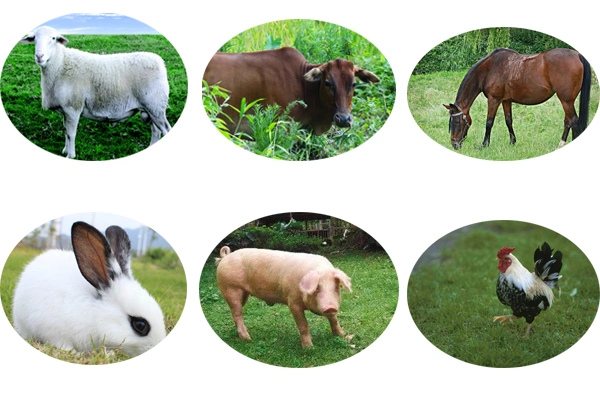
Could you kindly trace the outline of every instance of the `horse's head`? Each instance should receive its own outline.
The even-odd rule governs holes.
[[[469,127],[471,126],[472,121],[468,111],[463,111],[458,105],[454,104],[447,105],[443,105],[449,110],[450,117],[449,122],[449,131],[451,135],[451,143],[455,150],[461,149],[462,143],[467,135]]]

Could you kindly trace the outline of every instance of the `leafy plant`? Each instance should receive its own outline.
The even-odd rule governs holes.
[[[233,121],[228,115],[223,112],[223,108],[228,106],[227,102],[229,98],[227,90],[222,88],[217,85],[208,85],[206,81],[203,79],[202,95],[204,108],[210,120],[220,133],[231,140],[231,136],[227,126],[227,122],[222,118],[224,118],[231,122]]]

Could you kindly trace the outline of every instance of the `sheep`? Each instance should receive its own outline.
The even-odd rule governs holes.
[[[172,128],[166,117],[166,109],[168,105],[169,88],[164,60],[156,54],[147,52],[124,53],[100,55],[65,47],[68,41],[53,28],[43,25],[21,40],[23,44],[35,43],[35,61],[41,70],[42,107],[62,114],[65,130],[65,146],[62,152],[68,158],[75,158],[75,139],[79,117],[115,124],[127,120],[139,111],[144,123],[151,124],[152,134],[150,145],[155,143]]]

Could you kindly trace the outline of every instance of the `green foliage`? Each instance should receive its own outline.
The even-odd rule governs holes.
[[[232,138],[227,127],[227,122],[232,122],[231,118],[226,113],[222,112],[223,108],[228,107],[227,101],[229,96],[226,90],[216,85],[209,86],[206,81],[203,80],[202,95],[204,108],[210,120],[220,133],[229,139]],[[223,118],[229,120],[225,121]]]
[[[257,298],[250,297],[244,309],[245,323],[252,338],[251,342],[245,342],[238,338],[229,308],[221,296],[216,283],[216,269],[211,258],[207,260],[201,274],[199,295],[204,316],[217,335],[226,343],[237,351],[253,359],[269,364],[294,368],[319,366],[334,363],[355,355],[369,346],[384,332],[394,315],[397,306],[399,290],[397,273],[387,253],[359,253],[327,256],[332,263],[350,276],[352,280],[352,293],[342,291],[342,303],[338,318],[347,336],[343,338],[332,335],[328,321],[324,318],[307,311],[306,314],[313,342],[313,348],[302,349],[297,327],[287,306],[277,304],[271,307]]]
[[[289,46],[294,47],[300,51],[310,63],[318,64],[338,58],[346,58],[358,65],[373,72],[381,79],[380,83],[369,85],[358,80],[353,103],[353,111],[354,123],[351,129],[341,131],[335,127],[328,133],[321,136],[314,136],[310,129],[301,126],[289,118],[289,111],[296,103],[288,104],[285,110],[276,106],[252,108],[252,113],[247,113],[250,107],[246,106],[242,114],[247,117],[255,115],[251,136],[255,141],[242,140],[242,135],[223,131],[222,114],[214,113],[218,108],[219,103],[223,101],[222,107],[228,107],[224,96],[211,97],[211,89],[207,89],[204,96],[205,107],[208,107],[207,112],[218,130],[237,145],[257,154],[276,159],[291,160],[312,160],[332,157],[353,149],[364,143],[380,129],[388,118],[395,103],[396,84],[390,65],[374,45],[357,33],[337,25],[319,21],[307,20],[283,20],[269,23],[252,28],[236,36],[221,47],[220,51],[229,52],[247,52]]]
[[[271,50],[276,49],[281,47],[282,42],[281,38],[275,38],[271,35],[267,35],[267,40],[264,47],[264,50]]]
[[[16,129],[35,145],[54,154],[62,156],[61,152],[64,146],[64,129],[61,115],[53,111],[42,109],[41,102],[40,69],[34,62],[34,45],[17,44],[8,56],[3,67],[0,83],[0,94],[6,113]],[[68,47],[99,54],[140,51],[154,52],[162,57],[166,64],[170,90],[167,118],[172,126],[176,123],[182,112],[187,98],[187,77],[183,62],[174,47],[161,35],[69,35]],[[114,126],[106,123],[88,120],[82,117],[79,122],[76,141],[77,160],[106,160],[124,157],[146,149],[150,145],[151,127],[142,122],[141,118],[135,116],[127,121]]]
[[[152,248],[147,250],[145,254],[140,261],[149,263],[156,266],[160,268],[168,269],[183,268],[180,260],[176,253],[173,250],[156,247],[158,248]]]
[[[239,146],[256,154],[275,159],[298,161],[304,161],[328,158],[352,149],[365,142],[369,137],[365,136],[364,130],[350,129],[338,132],[334,135],[314,135],[311,130],[305,128],[291,118],[289,114],[293,107],[303,107],[307,106],[301,101],[295,101],[291,103],[283,110],[277,105],[270,105],[266,107],[256,101],[247,104],[244,98],[239,109],[228,104],[228,96],[225,90],[216,85],[208,86],[204,80],[203,94],[203,100],[207,114],[219,132]],[[222,111],[226,107],[232,107],[239,115],[239,122],[234,132],[230,133],[223,118],[231,119]],[[355,102],[364,108],[373,107],[372,97],[366,96],[360,99],[355,98]],[[247,120],[253,135],[252,137],[238,130],[243,119]],[[355,116],[360,114],[360,106],[352,111]],[[387,107],[386,97],[382,97],[384,107]],[[391,108],[387,111],[382,111],[387,115],[391,112]],[[376,128],[374,124],[364,128]],[[394,99],[388,99],[392,104]]]
[[[485,28],[464,33],[451,38],[439,44],[426,54],[419,62],[413,71],[413,75],[444,71],[455,71],[469,68],[479,60],[491,53],[496,48],[510,48],[524,54],[530,54],[542,52],[556,47],[571,48],[569,45],[553,37],[540,32],[518,28]]]
[[[469,226],[454,235],[453,241],[443,238],[426,251],[430,261],[412,271],[407,290],[409,310],[416,325],[424,336],[434,345],[451,356],[472,364],[491,367],[515,367],[529,365],[544,361],[566,351],[583,336],[591,325],[598,310],[600,294],[597,276],[589,260],[577,246],[557,233],[537,225],[512,221],[492,221]],[[500,303],[496,295],[495,288],[498,272],[494,257],[499,248],[506,246],[516,247],[514,254],[528,270],[533,271],[532,252],[546,240],[554,249],[562,251],[564,255],[561,281],[562,295],[556,297],[553,306],[539,315],[532,324],[532,336],[528,339],[523,339],[527,323],[522,318],[503,325],[493,322],[493,316],[511,315],[511,310]],[[440,249],[438,255],[433,254],[435,249]]]
[[[267,248],[277,250],[301,252],[318,252],[322,246],[322,239],[315,237],[311,237],[300,231],[295,231],[289,227],[285,227],[282,225],[274,225],[270,226],[246,226],[232,232],[231,234],[224,238],[222,242],[228,244],[233,250],[244,247]]]

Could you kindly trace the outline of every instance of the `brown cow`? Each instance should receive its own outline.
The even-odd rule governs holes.
[[[308,106],[295,105],[290,114],[293,119],[304,125],[312,125],[314,134],[319,135],[328,131],[334,121],[338,127],[350,127],[352,123],[351,109],[356,77],[367,83],[379,83],[379,78],[371,72],[357,67],[350,61],[339,59],[320,64],[310,64],[298,50],[287,47],[275,50],[247,53],[216,53],[207,66],[203,79],[210,85],[216,84],[230,92],[229,104],[239,109],[242,97],[249,103],[258,99],[263,99],[262,103],[266,105],[277,104],[284,108],[290,103],[296,100],[301,100]],[[227,121],[230,132],[234,132],[239,115],[232,107],[225,107],[224,111],[232,118],[234,122]],[[250,133],[245,119],[239,130]]]

